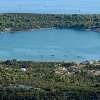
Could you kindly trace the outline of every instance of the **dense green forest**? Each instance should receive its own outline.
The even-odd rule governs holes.
[[[9,13],[7,14],[0,14],[0,31],[16,31],[27,30],[37,28],[66,28],[83,29],[87,29],[96,31],[100,31],[100,14],[94,14],[86,15],[74,14],[70,15],[56,14],[37,14],[21,13],[12,13],[14,14]]]
[[[70,62],[42,62],[20,61],[16,61],[15,59],[13,60],[1,61],[0,64],[0,100],[99,100],[100,96],[100,71],[99,73],[100,67],[100,61],[96,62],[84,62],[80,63]]]

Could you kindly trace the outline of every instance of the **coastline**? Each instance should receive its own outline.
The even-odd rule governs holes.
[[[63,29],[67,29],[84,30],[89,31],[100,32],[100,24],[99,26],[100,15],[98,14],[84,14],[86,15],[80,14],[66,14],[68,15],[64,14],[63,15],[61,14],[33,14],[23,13],[25,14],[21,13],[6,13],[0,16],[1,19],[3,16],[3,22],[7,22],[5,23],[1,23],[1,27],[0,31],[3,33],[6,32],[10,32],[12,33],[18,31],[29,31],[34,29],[49,28]],[[8,22],[7,21],[8,18],[10,18]],[[88,21],[88,25],[87,23]]]
[[[94,28],[96,29],[88,28],[84,29],[80,28],[81,29],[77,28],[60,28],[53,27],[49,28],[35,28],[24,30],[12,31],[0,31],[0,33],[5,33],[9,32],[9,33],[22,32],[28,32],[26,31],[30,32],[35,30],[39,30],[52,29],[71,29],[81,31],[83,31],[92,32],[90,31],[94,32],[98,32],[99,33],[100,32],[100,28]]]
[[[52,28],[35,28],[24,30],[12,31],[0,31],[0,33],[5,33],[9,32],[9,33],[22,32],[28,32],[26,31],[30,32],[34,30],[38,30],[51,29],[57,29],[54,27]]]

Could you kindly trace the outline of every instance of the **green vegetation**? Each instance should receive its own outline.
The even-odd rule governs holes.
[[[15,14],[8,13],[10,14],[0,14],[0,31],[4,32],[7,31],[13,31],[11,32],[15,31],[28,30],[36,28],[67,28],[82,29],[86,29],[96,31],[100,31],[100,14],[95,14],[85,15],[75,14],[69,15],[53,14],[33,14],[21,13],[23,14],[19,13],[13,13]]]
[[[72,98],[75,100],[91,100],[91,98],[100,98],[100,73],[96,73],[100,71],[100,62],[93,62],[91,63],[87,62],[83,63],[65,62],[38,62],[24,61],[9,60],[5,61],[1,61],[0,64],[0,95],[4,96],[1,98],[6,98],[7,96],[11,99],[9,100],[20,100],[17,98],[24,98],[24,100],[48,100],[65,100],[64,97],[67,100],[72,100]],[[95,71],[92,73],[93,69]],[[94,99],[97,100],[99,99]]]

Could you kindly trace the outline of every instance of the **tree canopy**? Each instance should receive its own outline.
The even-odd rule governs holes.
[[[67,28],[82,29],[86,29],[95,30],[95,28],[98,32],[99,31],[100,25],[100,14],[88,14],[90,15],[86,14],[87,15],[77,14],[68,15],[60,14],[35,14],[19,13],[10,13],[8,14],[1,14],[0,17],[0,31],[16,31],[27,30],[37,28]]]

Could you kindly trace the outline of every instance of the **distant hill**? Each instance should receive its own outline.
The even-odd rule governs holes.
[[[23,13],[7,13],[3,14],[0,14],[0,31],[4,32],[7,31],[15,31],[28,30],[38,28],[38,29],[41,28],[65,28],[82,29],[96,31],[100,32],[100,14],[86,14],[88,15],[76,14],[65,15],[63,14],[39,14]]]

